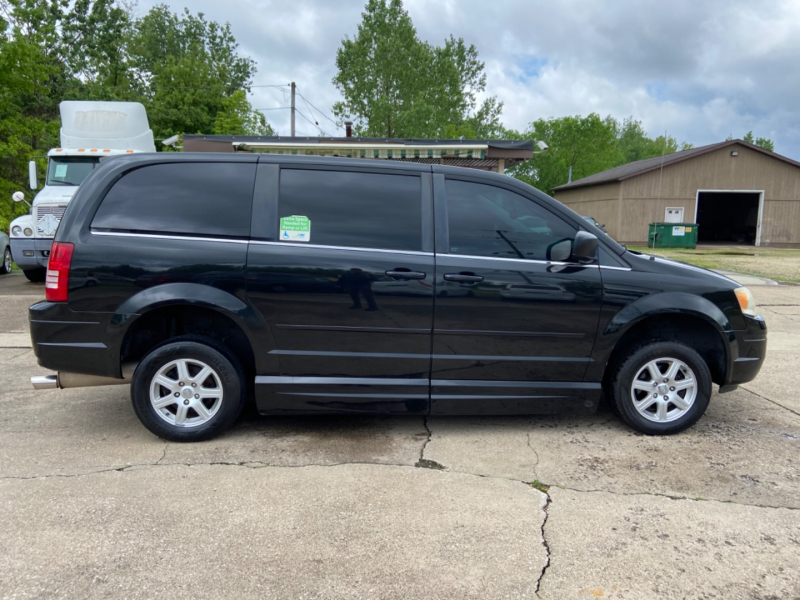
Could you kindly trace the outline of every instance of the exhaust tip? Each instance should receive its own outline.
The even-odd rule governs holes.
[[[35,376],[31,377],[31,383],[34,389],[38,390],[51,389],[58,389],[58,375],[45,375],[43,376]]]

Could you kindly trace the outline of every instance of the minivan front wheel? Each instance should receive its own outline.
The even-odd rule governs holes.
[[[677,342],[654,342],[632,349],[620,363],[612,379],[611,389],[616,410],[626,423],[638,431],[652,435],[664,435],[680,432],[696,423],[706,410],[711,396],[711,376],[707,365],[701,356],[693,349]]]
[[[214,437],[229,428],[240,414],[245,400],[245,382],[242,368],[232,356],[228,356],[212,345],[186,340],[165,344],[150,352],[139,364],[133,377],[131,388],[132,403],[137,416],[145,427],[157,436],[170,441],[181,442],[201,441]]]

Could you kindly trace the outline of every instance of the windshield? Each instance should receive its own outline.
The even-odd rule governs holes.
[[[68,157],[51,157],[49,161],[48,171],[46,181],[46,185],[51,186],[79,186],[100,161],[100,157]]]

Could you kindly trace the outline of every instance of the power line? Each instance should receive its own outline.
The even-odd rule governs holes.
[[[337,123],[332,119],[326,115],[323,111],[319,110],[316,106],[310,103],[301,93],[297,92],[303,100],[309,104],[314,108],[324,117],[330,121],[335,125],[339,127]],[[308,112],[311,112],[310,108]]]
[[[313,126],[317,128],[323,135],[328,136],[328,134],[316,123],[310,119],[303,113],[299,110],[300,109],[295,108],[296,113],[300,115],[301,116]]]

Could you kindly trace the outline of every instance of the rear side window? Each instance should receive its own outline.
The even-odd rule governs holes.
[[[576,229],[532,200],[508,190],[488,185],[454,180],[446,181],[450,252],[456,254],[491,257],[539,260],[562,260],[569,255],[576,233]]]
[[[279,239],[291,242],[306,242],[321,245],[420,251],[422,245],[421,184],[419,176],[392,175],[368,173],[283,169],[281,173],[279,205]]]
[[[249,237],[251,212],[256,165],[239,163],[169,163],[142,167],[126,174],[114,185],[103,200],[92,222],[92,228],[124,231],[231,237]]]

